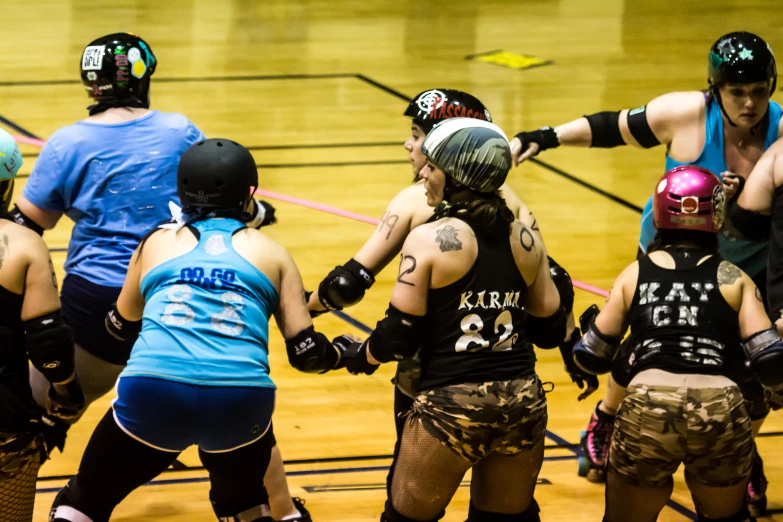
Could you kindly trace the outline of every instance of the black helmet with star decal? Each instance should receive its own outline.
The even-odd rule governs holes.
[[[777,74],[775,57],[770,47],[760,36],[747,32],[735,32],[726,35],[717,40],[709,52],[708,79],[711,89],[716,89],[726,83],[747,84],[771,80],[771,93],[775,91]]]

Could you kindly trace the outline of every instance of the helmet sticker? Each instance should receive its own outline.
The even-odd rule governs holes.
[[[131,63],[133,63],[141,59],[141,54],[138,48],[134,47],[132,47],[128,52],[128,58]]]
[[[416,101],[417,105],[422,112],[429,114],[434,110],[439,108],[448,100],[445,94],[438,90],[434,89],[429,91],[422,93]]]
[[[681,212],[684,214],[697,214],[699,210],[699,198],[692,196],[682,197],[681,204]]]
[[[147,67],[145,63],[141,58],[141,54],[139,50],[135,47],[130,49],[127,56],[131,64],[131,73],[135,78],[139,79],[143,78],[144,75],[147,70]]]
[[[753,55],[752,51],[746,48],[745,48],[737,55],[744,60],[753,60]]]
[[[95,71],[89,71],[86,76],[89,81],[96,81],[97,79],[97,73],[93,72]]]
[[[106,46],[104,45],[98,45],[96,46],[89,46],[85,48],[82,59],[82,71],[91,71],[101,70],[103,58]]]

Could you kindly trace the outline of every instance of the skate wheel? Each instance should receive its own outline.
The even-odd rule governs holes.
[[[580,456],[578,459],[578,477],[586,477],[591,469],[591,465],[590,460],[586,457]]]

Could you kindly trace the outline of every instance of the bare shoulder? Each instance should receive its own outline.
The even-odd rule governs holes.
[[[615,286],[635,288],[639,274],[639,263],[636,261],[627,266],[618,276],[615,281]]]
[[[700,115],[706,111],[705,93],[699,91],[685,91],[681,92],[673,92],[664,94],[651,101],[649,105],[654,106],[658,109],[665,112],[667,116],[677,119],[684,118],[692,118]]]
[[[463,251],[466,241],[474,241],[475,235],[468,225],[461,220],[449,218],[445,218],[422,225],[413,229],[406,239],[403,249],[406,251],[411,250],[423,253],[442,253]]]
[[[49,256],[49,250],[43,238],[35,232],[10,220],[2,220],[2,226],[0,226],[0,244],[7,254],[13,255],[13,251],[15,250],[28,256]]]
[[[281,259],[291,257],[285,248],[262,231],[250,228],[246,228],[236,233],[235,237],[243,241],[255,252],[263,253],[264,257],[272,257]]]

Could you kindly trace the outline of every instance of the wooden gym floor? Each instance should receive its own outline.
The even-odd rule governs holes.
[[[82,47],[98,36],[123,29],[143,35],[160,60],[151,91],[154,109],[184,113],[210,137],[229,137],[252,148],[261,168],[262,188],[380,218],[389,199],[410,181],[411,172],[402,143],[408,135],[409,121],[401,116],[409,96],[432,87],[460,88],[481,98],[506,134],[560,123],[596,111],[635,107],[664,92],[705,88],[707,48],[722,34],[738,29],[757,32],[783,53],[782,14],[773,0],[717,0],[708,3],[667,0],[558,0],[498,1],[267,0],[81,1],[5,0],[0,38],[0,113],[4,127],[14,133],[45,138],[57,129],[86,116],[87,97],[77,79]],[[385,496],[383,485],[393,443],[391,364],[371,377],[302,375],[289,368],[278,331],[271,334],[273,377],[280,388],[274,422],[294,495],[304,497],[316,521],[377,521]],[[641,151],[626,148],[609,151],[559,149],[512,171],[508,182],[536,213],[550,252],[576,279],[604,288],[635,256],[639,211],[663,168],[663,149]],[[549,448],[536,495],[545,521],[598,521],[603,511],[603,488],[576,477],[575,444],[604,388],[581,404],[556,352],[539,352],[539,374],[557,386],[549,396]],[[267,232],[292,252],[310,289],[334,266],[347,260],[370,234],[370,225],[279,201],[279,223]],[[181,456],[182,465],[135,492],[115,510],[115,521],[212,521],[205,476],[192,449]],[[70,433],[66,450],[44,465],[38,485],[36,521],[44,521],[55,492],[75,470],[92,429],[111,403],[107,396],[92,406]],[[316,321],[327,334],[358,333],[382,317],[397,267],[389,267],[347,321],[332,315]],[[770,483],[771,520],[783,520],[783,419],[772,413],[758,442]],[[549,64],[521,71],[465,57],[497,50],[530,55]],[[670,506],[661,512],[661,521],[694,520],[693,507],[680,472]],[[60,270],[72,226],[65,220],[45,236]],[[459,489],[444,521],[464,521],[468,502],[468,488]],[[22,178],[31,171],[38,148],[26,145]],[[602,298],[578,290],[577,312]]]

